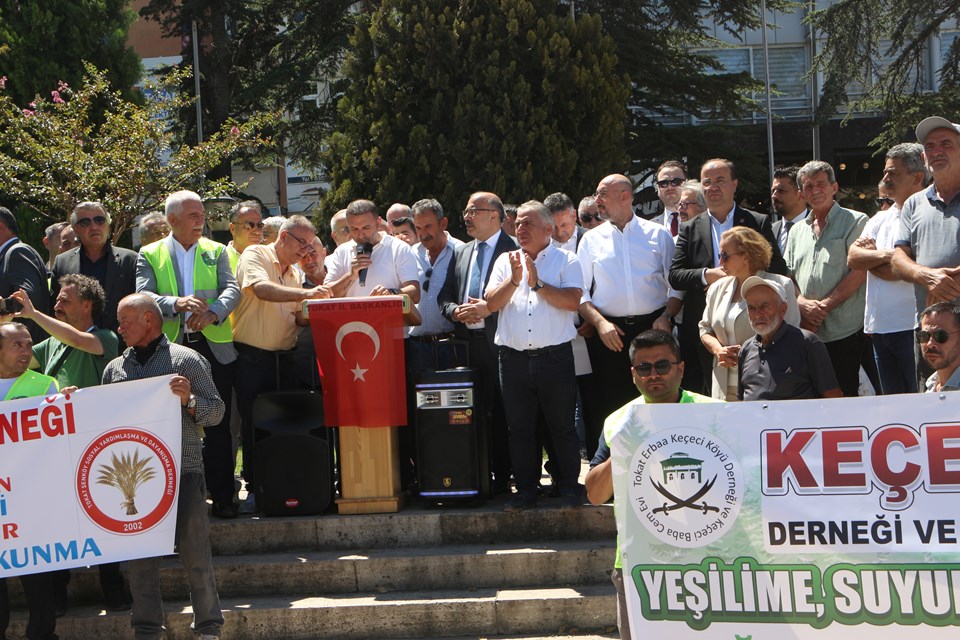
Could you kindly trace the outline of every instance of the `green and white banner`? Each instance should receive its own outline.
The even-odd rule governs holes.
[[[634,638],[700,637],[705,638],[848,638],[857,626],[876,637],[903,638],[905,632],[922,631],[924,638],[956,638],[960,611],[960,392],[846,399],[716,404],[633,405],[612,444],[614,484],[631,630]]]

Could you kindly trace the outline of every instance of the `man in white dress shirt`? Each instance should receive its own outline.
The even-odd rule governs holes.
[[[655,327],[670,332],[672,319],[680,309],[681,301],[669,287],[668,277],[675,250],[675,244],[668,230],[658,223],[635,217],[632,208],[632,183],[624,175],[614,174],[604,178],[599,184],[595,195],[599,211],[608,220],[584,236],[577,251],[583,273],[583,293],[579,310],[584,320],[596,328],[597,335],[587,340],[597,391],[598,412],[608,415],[634,398],[636,393],[630,374],[630,362],[626,345],[641,332]]]
[[[493,265],[485,296],[489,310],[501,312],[494,342],[499,346],[501,386],[509,431],[510,453],[517,492],[506,504],[505,511],[518,511],[535,506],[542,463],[536,432],[538,412],[544,416],[556,456],[555,469],[563,507],[575,508],[582,503],[579,475],[579,449],[574,425],[576,392],[576,379],[571,341],[575,336],[574,319],[583,289],[582,271],[575,255],[550,243],[553,228],[551,211],[539,201],[529,201],[519,207],[516,225],[520,250],[503,253]]]

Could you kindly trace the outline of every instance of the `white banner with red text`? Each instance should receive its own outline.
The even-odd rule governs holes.
[[[71,394],[0,402],[0,578],[173,553],[181,445],[181,411],[178,399],[170,391],[168,376],[78,390]]]
[[[701,638],[847,638],[859,628],[879,638],[901,638],[917,629],[926,638],[955,638],[960,620],[960,392],[826,400],[700,404],[634,405],[611,445],[617,524],[623,555],[623,568],[632,638],[696,637]]]

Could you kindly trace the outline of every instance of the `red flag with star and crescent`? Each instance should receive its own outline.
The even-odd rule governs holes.
[[[309,317],[320,374],[324,404],[325,424],[331,426],[385,427],[407,425],[407,419],[402,299],[399,295],[368,298],[345,298],[308,302]]]

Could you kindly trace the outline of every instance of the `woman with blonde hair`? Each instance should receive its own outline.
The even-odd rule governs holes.
[[[706,348],[714,356],[711,397],[732,402],[737,399],[738,370],[738,358],[740,345],[753,335],[745,303],[740,293],[742,282],[753,275],[780,283],[787,293],[788,305],[785,322],[799,327],[800,317],[796,290],[790,278],[764,271],[771,265],[772,248],[766,239],[758,232],[748,227],[736,226],[721,235],[719,250],[720,266],[728,275],[711,285],[707,293],[704,314],[699,326],[701,340]]]

